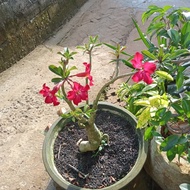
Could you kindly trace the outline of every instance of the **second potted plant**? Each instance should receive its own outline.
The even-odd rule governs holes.
[[[142,15],[142,21],[144,22],[151,18],[151,21],[145,33],[144,34],[136,21],[134,23],[139,34],[141,40],[147,48],[146,50],[142,50],[141,60],[148,61],[153,60],[157,63],[157,69],[153,78],[153,83],[147,86],[146,84],[140,83],[129,85],[126,83],[122,84],[118,92],[120,98],[126,102],[126,108],[136,115],[138,120],[137,128],[145,128],[145,139],[150,140],[154,138],[157,143],[154,140],[150,141],[150,153],[145,167],[154,180],[165,190],[178,189],[180,184],[186,182],[190,181],[189,169],[190,171],[190,90],[189,86],[190,77],[189,72],[190,64],[189,60],[190,35],[189,31],[190,23],[187,16],[190,10],[189,8],[176,8],[169,6],[159,7],[152,4]],[[165,181],[170,181],[170,183],[165,183]]]

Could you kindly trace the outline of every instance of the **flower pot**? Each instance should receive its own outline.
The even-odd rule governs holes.
[[[148,156],[144,167],[146,171],[160,187],[164,190],[180,190],[179,185],[183,183],[190,183],[190,165],[187,161],[182,158],[180,160],[180,165],[176,157],[172,162],[169,162],[168,160],[165,152],[160,152],[159,149],[159,145],[155,142],[154,138],[150,143]]]
[[[190,134],[190,127],[189,123],[186,121],[179,121],[177,122],[172,122],[167,124],[167,126],[168,130],[172,133],[170,134],[179,134],[179,135],[187,133],[185,134],[189,134],[188,133]]]
[[[133,126],[138,139],[138,153],[136,161],[134,165],[131,169],[127,175],[120,180],[111,185],[100,189],[105,190],[117,190],[121,189],[130,190],[135,189],[135,186],[139,186],[137,181],[133,182],[135,178],[139,173],[142,169],[146,159],[147,155],[148,144],[143,139],[143,134],[141,130],[137,129],[136,128],[136,122],[135,118],[130,112],[123,108],[107,103],[102,102],[98,104],[98,110],[105,110],[111,112],[111,113],[119,115],[126,119],[131,124],[129,125]],[[53,153],[54,143],[56,138],[59,132],[63,126],[65,121],[63,118],[59,118],[52,126],[46,135],[43,146],[43,153],[42,151],[43,161],[46,169],[48,173],[59,189],[86,190],[90,188],[84,188],[76,186],[70,183],[61,176],[56,167],[54,161],[54,151]],[[138,181],[142,181],[140,180],[138,179]],[[133,184],[136,183],[135,185]]]

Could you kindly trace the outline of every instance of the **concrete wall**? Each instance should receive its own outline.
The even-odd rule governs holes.
[[[63,24],[73,16],[77,11],[87,0],[1,0],[0,3],[0,72],[1,72],[8,68],[17,61],[27,54],[52,34],[54,30],[58,28],[62,24]]]

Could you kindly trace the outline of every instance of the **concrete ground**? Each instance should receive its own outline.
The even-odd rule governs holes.
[[[132,17],[140,21],[140,16],[149,4],[163,5],[170,4],[170,5],[190,7],[190,0],[131,0],[89,0],[69,22],[53,34],[51,38],[42,44],[12,67],[0,74],[0,153],[0,190],[54,190],[53,185],[43,166],[41,154],[43,141],[44,137],[43,132],[48,124],[53,122],[57,117],[56,112],[58,108],[50,105],[45,105],[42,98],[38,93],[41,88],[43,83],[51,84],[50,82],[52,75],[48,69],[48,65],[57,63],[61,57],[56,53],[61,50],[66,46],[73,50],[76,45],[81,45],[87,40],[89,35],[99,35],[101,41],[111,43],[119,43],[128,47],[127,51],[134,54],[136,51],[140,51],[143,47],[139,42],[132,41],[138,36],[131,20]],[[114,69],[113,65],[109,63],[111,57],[107,48],[98,48],[94,53],[93,64],[93,74],[95,82],[95,86],[91,92],[90,98],[95,97],[97,91],[104,82],[108,80],[113,73]],[[83,56],[80,52],[73,62],[78,64],[79,69],[83,70],[82,62],[88,61],[87,56]],[[112,103],[117,100],[111,99]]]

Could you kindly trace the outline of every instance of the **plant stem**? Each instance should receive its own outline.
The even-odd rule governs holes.
[[[102,87],[98,93],[94,102],[93,103],[92,109],[95,110],[97,110],[98,102],[100,98],[101,94],[102,94],[106,87],[113,83],[117,80],[121,78],[127,77],[132,75],[136,72],[129,72],[131,73],[124,74],[116,77],[109,81]],[[90,123],[94,123],[96,114],[95,111],[93,114],[92,112],[89,123],[92,124]]]
[[[172,60],[173,63],[178,64],[190,61],[190,58],[186,58],[188,59],[176,60]]]
[[[116,66],[115,71],[116,69],[115,73],[115,76],[113,78],[117,77],[119,73],[119,57],[118,55],[116,62]]]
[[[65,99],[66,103],[67,103],[72,111],[76,110],[75,109],[75,108],[71,101],[66,98]],[[62,92],[64,97],[67,97],[66,94],[64,87],[64,82],[62,86],[61,85]]]

